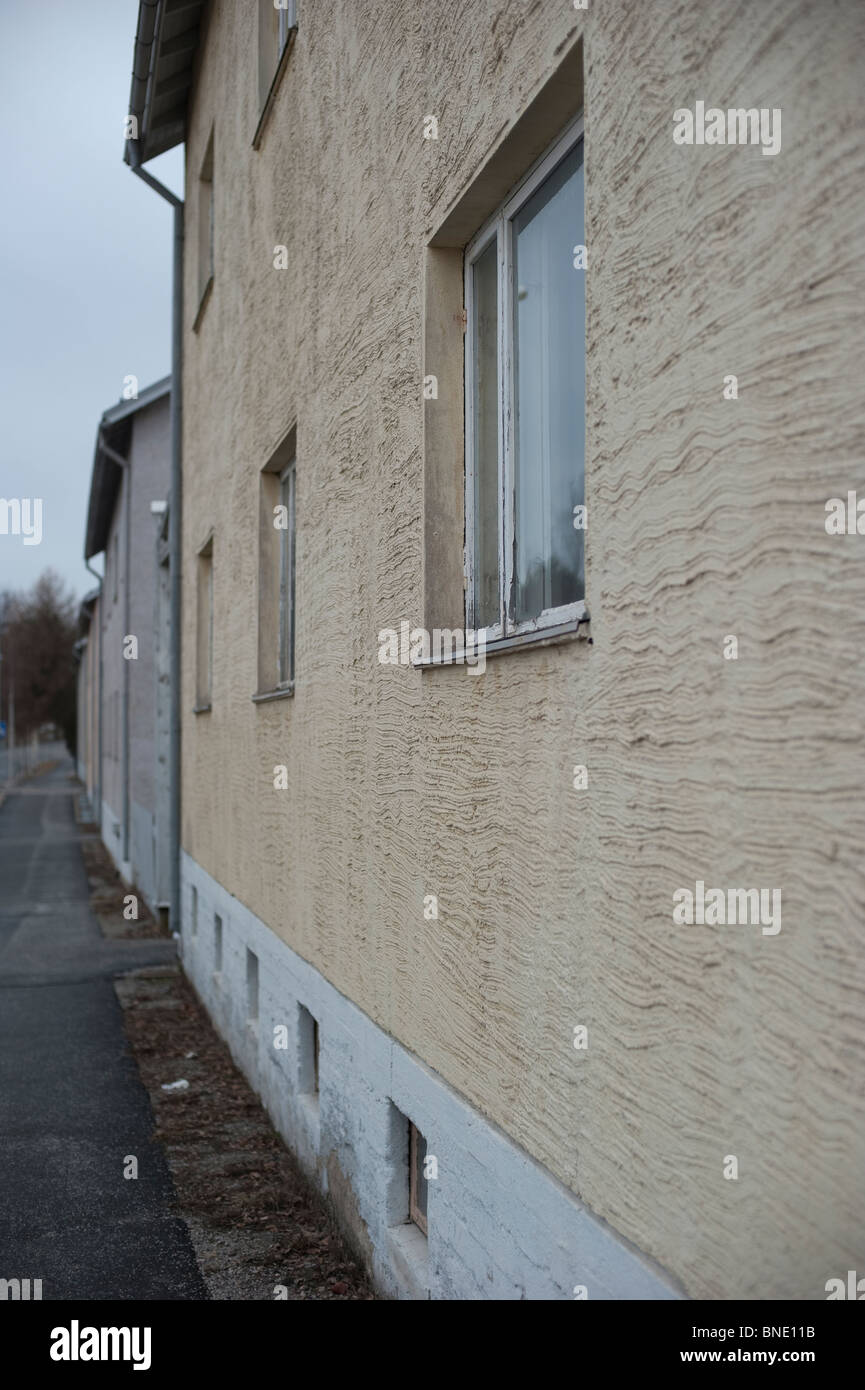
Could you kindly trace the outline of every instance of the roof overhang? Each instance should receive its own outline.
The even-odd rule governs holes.
[[[105,550],[123,470],[105,451],[106,446],[123,457],[127,457],[131,438],[133,417],[137,412],[170,394],[171,380],[170,375],[147,388],[135,399],[120,402],[103,413],[97,433],[89,501],[85,540],[85,561]]]
[[[194,64],[200,36],[200,27],[207,0],[140,0],[135,45],[128,115],[135,118],[138,138],[126,140],[124,159],[132,165],[144,163],[183,142],[185,138],[188,100],[194,76]]]

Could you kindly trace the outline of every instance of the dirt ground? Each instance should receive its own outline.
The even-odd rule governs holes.
[[[78,822],[83,834],[81,844],[90,890],[90,906],[97,918],[104,937],[115,939],[135,939],[168,936],[168,931],[154,919],[141,896],[135,893],[137,904],[133,906],[124,902],[132,892],[121,880],[108,853],[99,837],[98,828],[94,825]],[[137,918],[126,918],[124,912],[133,910],[137,912]]]
[[[259,1101],[231,1059],[180,968],[168,965],[121,976],[115,986],[125,1013],[127,1034],[156,1117],[156,1139],[164,1145],[178,1195],[178,1211],[188,1225],[202,1274],[214,1299],[368,1300],[374,1297],[363,1273],[334,1228],[324,1202],[298,1170]],[[182,1078],[189,1082],[189,1090],[165,1092],[160,1087]]]
[[[362,1270],[336,1230],[324,1200],[300,1172],[253,1091],[235,1065],[178,964],[133,971],[114,981],[124,1014],[127,1036],[156,1118],[155,1140],[163,1144],[177,1193],[177,1211],[188,1226],[200,1268],[213,1300],[371,1300],[375,1297]],[[84,857],[91,889],[91,903],[104,935],[116,938],[168,935],[140,901],[137,921],[123,918],[123,900],[128,893],[93,827],[82,824]],[[189,1088],[167,1093],[162,1086],[180,1079],[188,1080]]]

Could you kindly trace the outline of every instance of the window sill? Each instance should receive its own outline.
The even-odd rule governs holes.
[[[285,45],[282,52],[253,136],[252,147],[258,151],[261,144],[266,126],[285,70],[287,66],[290,53],[293,49],[298,26],[294,26],[288,33]]]
[[[301,1093],[298,1098],[299,1104],[299,1114],[301,1118],[301,1129],[305,1130],[308,1143],[313,1153],[318,1154],[320,1150],[321,1140],[321,1127],[319,1097],[317,1093]]]
[[[192,712],[197,715],[211,712],[212,706],[209,702],[207,703],[193,706]]]
[[[198,333],[207,306],[212,293],[214,281],[214,275],[210,274],[201,296],[198,309],[192,325],[192,331]]]
[[[398,1226],[389,1228],[387,1235],[389,1251],[401,1282],[414,1300],[428,1300],[430,1295],[429,1240],[414,1223],[407,1222]]]
[[[283,688],[269,691],[259,692],[253,694],[251,698],[253,703],[258,704],[264,704],[288,698],[293,698],[295,689],[293,682]]]
[[[586,615],[558,626],[496,639],[486,643],[482,653],[487,658],[503,654],[579,640],[592,644],[593,639],[588,633],[582,634],[579,629],[590,624],[590,617]],[[477,666],[480,649],[476,646],[470,650],[470,662],[466,664],[463,652],[456,652],[446,657],[432,657],[427,660],[417,660],[412,663],[416,669],[422,670],[453,665],[464,665]]]

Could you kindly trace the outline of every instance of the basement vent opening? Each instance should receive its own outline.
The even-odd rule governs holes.
[[[301,1094],[317,1098],[319,1091],[319,1026],[317,1020],[303,1005],[299,1005],[299,1089]]]
[[[409,1207],[410,1219],[427,1237],[428,1231],[427,1211],[428,1201],[427,1152],[427,1141],[414,1124],[409,1122]]]
[[[246,960],[247,964],[246,980],[247,986],[247,1020],[251,1023],[257,1023],[259,1016],[259,962],[256,954],[247,948]]]

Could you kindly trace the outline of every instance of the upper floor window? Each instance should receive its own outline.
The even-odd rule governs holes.
[[[198,554],[197,575],[196,676],[196,711],[209,710],[211,706],[213,682],[213,621],[214,605],[213,582],[213,541],[212,536]]]
[[[214,187],[214,137],[211,131],[200,172],[198,184],[198,223],[197,227],[198,255],[198,290],[199,308],[194,327],[199,324],[206,298],[213,283],[215,260]]]
[[[583,616],[585,609],[585,285],[584,258],[576,252],[584,241],[584,193],[582,119],[571,126],[474,238],[465,255],[466,363],[466,626],[485,631],[487,641],[559,625]]]
[[[296,0],[259,0],[259,106],[264,109],[284,53],[297,24],[296,12],[297,8]]]
[[[279,504],[274,524],[278,526],[277,530],[279,550],[279,607],[277,668],[278,686],[284,687],[294,682],[295,551],[295,463],[293,459],[279,476]]]
[[[295,552],[296,528],[296,427],[292,427],[260,474],[259,536],[258,653],[258,699],[282,692],[290,693],[293,688],[295,672]]]

